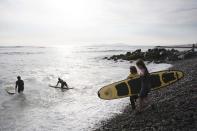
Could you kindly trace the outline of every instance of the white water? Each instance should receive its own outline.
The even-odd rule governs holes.
[[[95,128],[95,124],[97,124],[102,120],[106,119],[118,113],[121,113],[122,110],[129,102],[128,98],[109,101],[99,99],[96,92],[103,86],[110,83],[126,78],[129,72],[129,66],[132,65],[128,62],[114,62],[101,59],[105,56],[109,56],[115,54],[126,53],[126,51],[131,51],[138,47],[121,46],[117,47],[101,47],[97,46],[93,47],[89,46],[89,47],[16,47],[0,47],[0,130],[21,131],[38,130],[91,130]],[[24,94],[8,95],[4,90],[6,86],[11,84],[14,86],[17,74],[21,76],[25,83],[25,89]],[[56,84],[58,76],[66,80],[69,85],[74,88],[74,89],[63,92],[59,89],[50,88],[47,84]],[[151,63],[147,66],[151,72],[165,69],[171,66],[167,64],[155,64]],[[148,49],[145,46],[144,49]]]

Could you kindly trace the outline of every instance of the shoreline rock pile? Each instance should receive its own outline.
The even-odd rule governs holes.
[[[117,61],[118,60],[123,60],[132,61],[136,60],[140,58],[146,61],[148,61],[158,63],[166,63],[170,61],[174,61],[186,59],[193,58],[195,56],[197,56],[197,52],[196,52],[193,50],[184,51],[180,51],[173,49],[157,48],[153,48],[155,49],[148,49],[146,52],[142,52],[141,49],[138,49],[133,52],[127,52],[126,54],[114,55],[110,57],[104,57],[104,59]]]

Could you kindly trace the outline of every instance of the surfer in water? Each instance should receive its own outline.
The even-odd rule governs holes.
[[[68,88],[68,86],[66,82],[60,78],[58,78],[58,81],[56,86],[58,86],[59,82],[61,85],[61,89],[63,89],[65,85],[66,88]]]
[[[15,88],[16,90],[18,86],[18,93],[20,93],[24,91],[24,82],[21,78],[20,76],[17,77],[18,81],[17,79]]]
[[[140,72],[141,84],[141,89],[139,95],[139,111],[137,112],[141,112],[142,110],[145,106],[145,101],[148,101],[148,94],[150,90],[151,86],[150,88],[151,84],[150,81],[150,77],[149,77],[150,75],[146,66],[143,61],[144,60],[139,59],[138,61],[137,59],[136,65]]]
[[[128,79],[131,79],[137,76],[138,76],[137,70],[135,66],[130,66],[130,73],[128,77]],[[136,104],[135,106],[136,99],[139,97],[136,95],[132,95],[134,96],[130,96],[130,100],[132,108],[134,111],[136,108]]]

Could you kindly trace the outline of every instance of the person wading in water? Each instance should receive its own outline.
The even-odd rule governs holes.
[[[18,87],[18,93],[20,93],[24,91],[24,82],[19,75],[17,78],[18,80],[17,79],[15,88],[16,90]]]

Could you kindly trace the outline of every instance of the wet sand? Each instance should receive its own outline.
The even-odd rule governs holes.
[[[197,63],[197,58],[193,58],[191,59],[178,61],[169,63],[173,65],[172,69],[181,70],[185,72],[185,77],[178,82],[166,88],[151,92],[149,95],[155,108],[148,107],[146,110],[139,114],[135,114],[132,110],[130,105],[127,106],[122,113],[108,120],[101,122],[96,131],[134,131],[163,131],[188,131],[186,130],[192,131],[196,130],[197,121]]]

